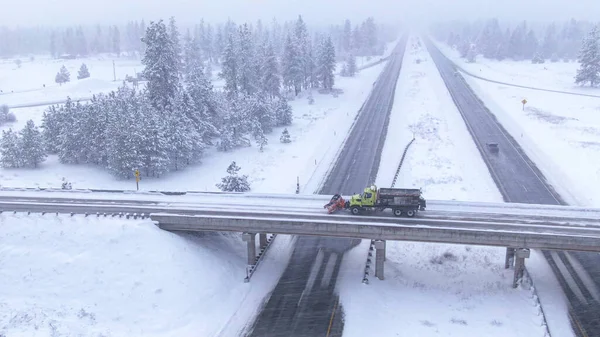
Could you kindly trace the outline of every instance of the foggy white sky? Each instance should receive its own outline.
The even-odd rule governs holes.
[[[380,21],[393,22],[403,18],[418,21],[439,18],[456,18],[466,13],[473,17],[495,17],[536,20],[577,18],[582,19],[599,20],[594,14],[600,13],[600,0],[594,0],[1,0],[2,18],[0,25],[58,25],[73,24],[122,23],[130,19],[144,19],[148,20],[175,16],[179,23],[197,23],[201,17],[210,22],[222,22],[228,17],[238,22],[249,20],[277,18],[283,20],[293,18],[301,14],[311,23],[339,22],[342,18],[361,19],[371,15]]]

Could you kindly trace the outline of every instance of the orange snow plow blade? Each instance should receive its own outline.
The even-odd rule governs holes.
[[[335,194],[331,199],[330,202],[323,206],[328,210],[328,214],[331,214],[336,212],[336,211],[345,209],[345,200],[339,194]]]

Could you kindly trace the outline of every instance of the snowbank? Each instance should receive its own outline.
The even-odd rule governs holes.
[[[237,336],[252,316],[276,282],[288,260],[287,248],[291,238],[284,236],[279,237],[250,283],[244,283],[246,257],[243,243],[237,234],[175,234],[159,230],[150,220],[128,220],[117,218],[76,217],[48,215],[0,214],[2,229],[0,236],[0,335],[53,336]]]

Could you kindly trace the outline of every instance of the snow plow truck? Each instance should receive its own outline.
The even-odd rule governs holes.
[[[390,208],[395,216],[401,216],[414,217],[418,211],[424,211],[426,208],[426,201],[423,197],[420,189],[392,188],[378,188],[374,185],[364,189],[363,194],[355,194],[347,201],[339,194],[334,195],[330,202],[323,206],[328,210],[329,215],[340,210],[344,210],[348,209],[354,215],[359,215],[368,212],[383,211]]]

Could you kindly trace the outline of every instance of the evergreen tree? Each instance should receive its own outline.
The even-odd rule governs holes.
[[[175,17],[170,17],[168,31],[170,39],[173,52],[177,60],[177,74],[181,74],[183,67],[182,61],[183,57],[180,38],[180,33],[176,25]]]
[[[169,112],[174,108],[171,105],[176,96],[179,85],[179,59],[173,43],[169,37],[166,27],[161,19],[159,22],[151,22],[147,30],[143,41],[146,45],[145,55],[141,62],[146,66],[143,72],[145,78],[148,80],[147,87],[147,91],[148,97],[153,108],[158,111]]]
[[[575,77],[575,83],[585,85],[588,81],[592,87],[593,87],[600,82],[600,26],[596,25],[591,30],[588,35],[584,40],[580,51],[578,60],[580,64],[580,66]]]
[[[61,85],[70,81],[70,74],[69,72],[64,65],[60,68],[60,69],[55,78],[55,82]]]
[[[525,42],[526,28],[526,23],[524,22],[516,27],[511,36],[509,43],[509,52],[511,57],[515,60],[522,60],[524,57]]]
[[[90,74],[88,69],[85,63],[83,63],[80,68],[77,78],[80,79],[90,78]]]
[[[556,25],[553,23],[547,27],[545,35],[542,46],[542,52],[544,57],[549,58],[557,52],[557,36]]]
[[[477,42],[478,50],[480,50],[484,57],[490,59],[497,55],[498,47],[502,42],[502,33],[497,19],[491,19],[486,25],[484,29],[480,35]]]
[[[250,190],[250,185],[248,181],[247,182],[248,176],[246,175],[240,176],[238,175],[241,168],[233,161],[227,169],[228,176],[222,178],[222,182],[216,185],[221,191],[226,192],[246,192]]]
[[[256,68],[254,66],[254,49],[252,37],[248,24],[245,24],[239,28],[239,49],[237,55],[238,82],[240,93],[247,95],[253,95],[256,91],[256,81],[258,76],[255,72]]]
[[[534,31],[530,29],[527,35],[526,34],[523,51],[523,56],[527,59],[532,59],[535,55],[538,50],[538,47],[539,43],[536,36]]]
[[[346,68],[346,72],[347,76],[354,77],[356,74],[358,70],[355,56],[352,54],[350,54],[347,59],[346,63],[344,64]]]
[[[280,93],[280,89],[281,83],[279,73],[279,66],[277,58],[272,44],[270,43],[263,48],[264,53],[262,56],[262,62],[259,62],[262,64],[260,76],[262,90],[272,99],[279,97]]]
[[[50,36],[50,53],[53,58],[57,58],[58,56],[58,52],[56,42],[56,34],[53,30]]]
[[[111,41],[112,52],[116,54],[118,56],[120,56],[121,51],[121,47],[120,32],[118,27],[114,26],[112,30],[112,34]]]
[[[238,94],[238,86],[239,72],[237,59],[236,54],[236,48],[234,39],[232,34],[228,39],[227,45],[223,53],[223,58],[221,72],[218,77],[225,80],[225,86],[224,88],[227,94],[228,98],[237,98]]]
[[[345,53],[350,53],[352,50],[353,45],[352,44],[352,26],[350,20],[346,19],[344,25],[343,35],[342,39],[342,43],[343,49]]]
[[[21,147],[21,159],[24,166],[32,167],[36,168],[41,163],[45,160],[46,156],[43,136],[32,120],[28,120],[24,129],[20,131],[21,139],[20,143]]]
[[[88,47],[86,39],[83,30],[81,26],[79,26],[76,31],[76,38],[75,36],[76,42],[76,46],[77,54],[83,56],[89,55],[88,54]]]
[[[291,124],[293,119],[293,112],[291,107],[285,98],[281,98],[274,102],[275,120],[275,126],[286,126]]]
[[[310,84],[309,82],[311,73],[310,70],[310,57],[308,45],[309,44],[309,40],[307,28],[301,16],[299,15],[294,28],[294,42],[296,47],[298,60],[296,61],[301,70],[301,78],[299,78],[300,83],[303,88],[309,88]]]
[[[466,57],[468,63],[474,63],[476,62],[477,52],[475,45],[471,45]]]
[[[291,143],[291,140],[290,135],[287,129],[288,128],[284,128],[284,129],[280,138],[280,142],[283,143]]]
[[[300,93],[302,87],[304,66],[297,46],[293,41],[291,36],[288,35],[286,39],[282,64],[283,68],[283,83],[286,88],[293,89],[296,96]]]
[[[0,151],[1,159],[0,159],[2,167],[7,168],[17,168],[22,166],[21,141],[17,133],[10,129],[7,131],[2,131],[2,138],[0,142]]]
[[[319,81],[322,87],[327,90],[332,90],[334,83],[334,74],[336,65],[335,58],[335,49],[331,37],[327,37],[323,42],[319,51],[318,62],[318,75]]]

